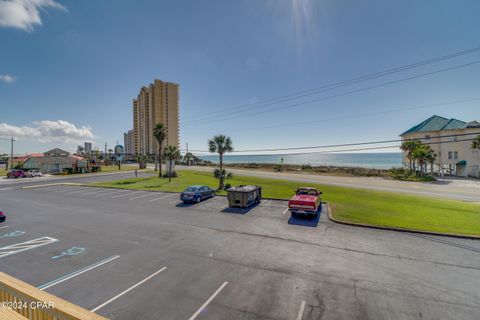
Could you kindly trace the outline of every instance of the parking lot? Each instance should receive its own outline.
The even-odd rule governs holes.
[[[325,204],[318,227],[290,224],[285,201],[267,200],[249,210],[229,209],[225,197],[216,197],[197,204],[186,205],[178,201],[178,194],[58,185],[30,189],[11,188],[0,192],[0,204],[8,214],[7,222],[0,225],[0,270],[67,300],[112,319],[404,319],[408,318],[477,319],[480,312],[480,243],[476,241],[351,227],[329,222]]]

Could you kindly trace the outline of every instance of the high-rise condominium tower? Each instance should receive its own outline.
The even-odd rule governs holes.
[[[166,82],[156,79],[148,86],[142,87],[136,99],[133,100],[133,142],[131,147],[132,153],[139,154],[156,154],[158,151],[158,145],[157,141],[153,135],[153,131],[155,124],[162,123],[166,126],[167,132],[167,137],[164,143],[163,147],[170,145],[179,147],[179,85],[174,83]]]

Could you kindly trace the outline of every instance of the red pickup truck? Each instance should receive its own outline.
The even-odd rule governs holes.
[[[288,205],[289,210],[293,216],[316,216],[321,210],[321,204],[322,200],[321,198],[322,192],[317,191],[317,189],[308,187],[301,187],[296,190],[296,194],[289,200]]]

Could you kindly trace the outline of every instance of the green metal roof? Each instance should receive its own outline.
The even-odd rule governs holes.
[[[401,134],[401,136],[409,133],[422,132],[437,131],[446,130],[459,129],[466,125],[466,122],[460,120],[454,119],[449,119],[435,115],[434,115],[413,127]]]

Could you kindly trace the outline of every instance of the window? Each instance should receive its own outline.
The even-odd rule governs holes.
[[[458,160],[458,153],[456,150],[453,154],[453,156],[454,160]]]
[[[427,140],[431,139],[430,138],[430,135],[426,135],[425,138]]]
[[[450,150],[448,153],[448,159],[451,160],[453,159],[453,154]]]

